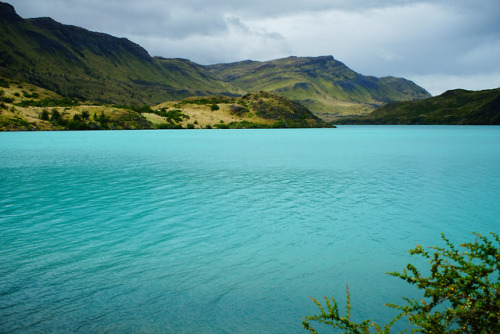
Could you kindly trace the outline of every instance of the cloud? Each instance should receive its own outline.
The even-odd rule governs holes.
[[[281,34],[274,32],[269,32],[264,28],[258,28],[249,26],[243,22],[239,17],[229,16],[224,19],[225,23],[226,29],[223,33],[207,36],[200,34],[193,34],[184,38],[174,38],[159,36],[153,36],[143,39],[143,45],[155,55],[161,55],[168,54],[169,57],[180,58],[187,58],[201,64],[211,64],[223,62],[230,62],[248,59],[259,60],[266,60],[278,58],[290,53],[291,49],[287,42]],[[267,52],[261,52],[264,48]],[[187,53],[191,56],[186,57]]]
[[[428,3],[418,3],[404,6],[371,9],[360,12],[332,10],[317,14],[302,14],[270,20],[264,20],[255,23],[263,25],[268,29],[280,32],[293,46],[297,54],[315,53],[320,54],[331,52],[336,57],[356,66],[361,71],[377,75],[390,72],[405,70],[409,67],[425,67],[431,71],[449,69],[466,63],[459,61],[463,55],[473,49],[482,47],[481,41],[474,35],[464,35],[468,38],[454,38],[455,33],[465,34],[462,27],[467,23],[463,13],[450,13],[449,9]]]
[[[441,94],[447,90],[453,89],[480,90],[496,88],[500,87],[500,71],[496,72],[492,72],[475,74],[467,74],[457,75],[441,73],[420,75],[413,75],[412,80],[417,84],[423,87],[433,95],[435,96]]]

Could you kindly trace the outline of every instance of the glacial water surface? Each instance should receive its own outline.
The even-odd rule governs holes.
[[[317,309],[308,297],[336,296],[343,305],[347,282],[351,290],[354,319],[368,318],[384,323],[395,314],[382,304],[401,301],[401,297],[416,294],[408,285],[384,273],[401,269],[412,259],[406,251],[418,244],[429,246],[439,244],[441,231],[454,242],[473,241],[472,232],[500,232],[500,127],[406,126],[345,126],[334,129],[260,130],[205,130],[0,133],[0,333],[303,333],[302,316],[314,314]]]

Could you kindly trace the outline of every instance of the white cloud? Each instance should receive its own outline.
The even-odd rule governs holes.
[[[435,48],[438,40],[444,39],[450,34],[453,18],[447,17],[445,11],[430,4],[418,4],[412,5],[368,10],[360,12],[354,12],[333,10],[317,14],[302,14],[275,19],[260,20],[253,23],[264,27],[269,30],[276,31],[285,37],[293,47],[296,54],[302,55],[327,54],[331,53],[337,58],[349,64],[357,64],[358,69],[372,74],[381,75],[383,70],[384,74],[391,68],[406,66],[405,61],[412,61],[418,64],[424,56],[436,59]]]
[[[249,26],[240,19],[233,16],[229,16],[224,19],[227,25],[227,30],[222,33],[205,36],[201,34],[197,35],[192,35],[181,39],[177,38],[153,37],[142,38],[143,44],[154,55],[158,55],[176,58],[187,58],[195,62],[202,64],[210,64],[222,62],[230,62],[248,59],[259,60],[265,60],[277,58],[288,54],[291,50],[286,40],[279,33],[273,32],[269,32],[263,28]]]
[[[410,79],[419,85],[426,88],[433,96],[439,95],[448,90],[455,89],[478,90],[500,88],[500,71],[497,72],[459,75],[436,73],[438,74],[415,75],[409,74],[404,77]]]

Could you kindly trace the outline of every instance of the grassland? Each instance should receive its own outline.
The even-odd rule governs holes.
[[[4,84],[0,89],[0,130],[5,131],[34,130],[78,130],[125,129],[148,129],[152,126],[134,111],[109,105],[95,103],[62,97],[58,94],[48,90],[28,83],[10,82],[2,80]]]
[[[263,92],[245,95],[241,97],[228,97],[224,95],[193,97],[177,101],[169,101],[154,105],[119,105],[105,104],[64,97],[52,91],[27,83],[0,78],[0,131],[52,130],[104,130],[127,129],[163,129],[260,128],[315,127],[330,127],[332,126],[316,117],[305,107],[276,94]]]

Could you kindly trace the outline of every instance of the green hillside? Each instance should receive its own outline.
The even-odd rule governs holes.
[[[460,89],[447,91],[441,95],[431,98],[419,101],[408,101],[388,104],[376,110],[369,115],[358,117],[351,117],[339,120],[338,123],[343,124],[434,124],[463,125],[467,124],[474,125],[500,125],[500,88],[495,89],[478,91],[469,91]]]
[[[168,59],[150,56],[142,47],[124,38],[118,38],[107,34],[94,32],[78,27],[59,23],[50,18],[22,19],[11,5],[0,2],[0,77],[33,84],[63,96],[106,103],[125,105],[153,105],[168,101],[173,101],[192,96],[208,96],[212,95],[241,96],[249,92],[268,91],[278,93],[309,108],[315,114],[326,120],[333,120],[342,116],[366,114],[385,103],[396,101],[422,99],[430,96],[424,89],[405,79],[389,77],[379,78],[360,75],[330,56],[318,57],[292,57],[264,62],[246,61],[235,63],[203,66],[184,59]]]
[[[239,97],[231,97],[220,95],[191,97],[177,101],[164,102],[152,107],[148,105],[129,107],[98,103],[65,97],[54,92],[25,82],[18,82],[0,78],[0,131],[53,130],[101,130],[142,129],[177,129],[248,128],[333,127],[331,125],[313,115],[307,108],[280,95],[267,92],[249,93]]]
[[[356,73],[331,57],[301,58],[293,57],[266,62],[245,61],[237,63],[202,66],[185,59],[167,59],[151,56],[140,46],[124,38],[117,38],[106,34],[93,32],[75,26],[63,25],[49,18],[22,19],[10,4],[0,3],[0,76],[34,84],[56,92],[60,95],[103,102],[126,104],[153,104],[201,95],[220,95],[235,96],[254,91],[273,91],[305,105],[315,113],[327,119],[332,119],[340,115],[368,113],[378,106],[393,101],[418,99],[429,96],[425,90],[404,79],[367,77]]]
[[[155,104],[168,100],[175,100],[195,95],[210,95],[215,94],[238,95],[244,92],[213,77],[205,68],[188,60],[153,58],[141,47],[124,38],[117,38],[106,34],[93,32],[75,26],[63,25],[49,18],[24,19],[17,15],[13,7],[8,4],[0,3],[0,75],[20,81],[32,83],[56,92],[61,95],[106,102],[125,104]]]
[[[248,91],[263,90],[277,92],[308,107],[317,115],[325,119],[332,120],[344,115],[352,115],[365,114],[386,103],[397,101],[421,99],[431,97],[429,93],[412,82],[401,78],[387,77],[379,78],[358,74],[331,56],[323,56],[321,57],[292,57],[263,62],[251,61],[245,61],[227,64],[221,64],[206,66],[211,73],[222,80]]]

